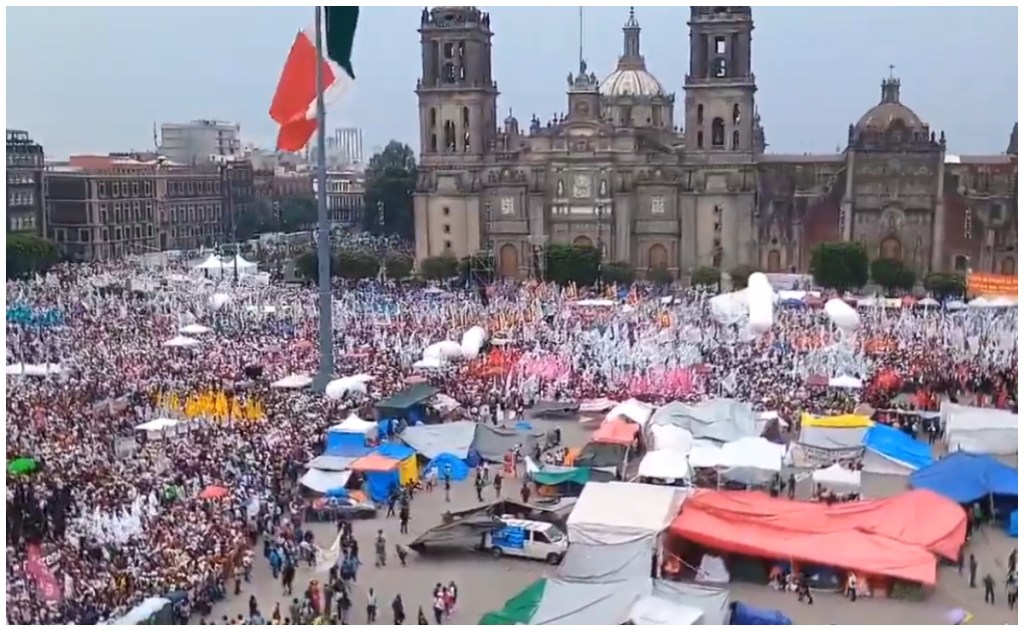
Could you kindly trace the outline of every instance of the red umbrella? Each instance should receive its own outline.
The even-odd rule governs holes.
[[[199,496],[202,499],[220,499],[226,496],[229,492],[227,488],[215,485],[210,485],[201,492]]]

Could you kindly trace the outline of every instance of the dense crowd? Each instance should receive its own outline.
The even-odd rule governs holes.
[[[296,482],[305,464],[322,450],[323,430],[339,419],[403,388],[412,379],[429,380],[468,410],[521,410],[541,400],[625,399],[634,396],[654,403],[722,396],[736,397],[795,421],[801,411],[824,413],[849,411],[862,402],[881,409],[934,407],[942,394],[994,406],[1016,407],[1016,309],[950,312],[930,310],[863,311],[856,339],[837,337],[820,309],[779,309],[771,335],[746,340],[736,328],[713,320],[703,294],[682,292],[673,304],[642,291],[623,304],[582,309],[565,290],[537,283],[493,286],[483,307],[476,292],[412,289],[374,283],[335,291],[335,373],[372,375],[365,398],[338,402],[310,392],[271,388],[270,383],[292,373],[314,373],[318,364],[316,290],[307,287],[218,284],[190,270],[143,270],[119,262],[58,268],[43,278],[7,283],[8,307],[60,313],[58,321],[40,323],[7,318],[7,364],[58,365],[46,376],[7,376],[7,457],[34,460],[34,472],[7,473],[7,599],[9,623],[94,623],[116,618],[148,596],[178,594],[200,613],[229,590],[230,579],[243,570],[258,535],[292,509]],[[261,418],[200,417],[188,433],[171,440],[149,441],[133,429],[141,423],[172,412],[161,407],[169,393],[181,398],[212,392],[260,403]],[[496,344],[475,360],[423,372],[412,367],[429,343],[458,337],[474,324],[487,328]],[[863,390],[840,390],[814,385],[816,376],[842,372],[864,379]],[[192,321],[213,329],[190,348],[162,345]],[[224,497],[204,493],[212,487],[228,489]],[[215,309],[215,294],[230,296]],[[671,392],[656,385],[673,382]]]

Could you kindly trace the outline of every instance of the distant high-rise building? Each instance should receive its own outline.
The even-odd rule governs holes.
[[[161,125],[160,154],[173,162],[190,165],[207,163],[225,157],[238,155],[241,151],[240,126],[235,123],[212,120],[193,120],[186,123],[165,123]]]
[[[362,130],[358,128],[338,128],[326,136],[326,160],[330,168],[341,169],[364,163],[364,154]],[[310,162],[315,162],[317,154],[315,145],[310,145]]]
[[[42,173],[44,166],[44,154],[43,147],[33,140],[26,131],[7,129],[6,134],[7,200],[7,233],[27,233],[45,237],[46,231],[44,193]]]

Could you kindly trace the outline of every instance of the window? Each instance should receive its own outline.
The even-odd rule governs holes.
[[[444,216],[449,216],[450,214],[450,208],[448,207],[443,207],[442,211]]]
[[[153,202],[145,202],[145,217],[146,221],[153,221]]]
[[[997,223],[1001,223],[1003,220],[1003,206],[998,203],[992,203],[990,206],[989,216],[991,221]]]
[[[697,148],[702,149],[704,145],[704,136],[703,131],[698,131],[697,134]]]
[[[103,228],[101,232],[102,236],[102,240],[104,243],[109,242],[109,229],[107,228]]]
[[[665,214],[665,201],[663,196],[659,195],[655,195],[651,197],[650,210],[652,214]]]
[[[451,228],[449,224],[444,224],[443,227],[443,231],[446,235],[451,233]]]
[[[444,82],[449,83],[454,83],[456,79],[456,73],[454,64],[450,63],[446,63],[443,67],[442,74],[442,78]]]
[[[509,196],[501,198],[500,204],[501,214],[506,215],[511,215],[515,214],[515,209],[514,198]]]
[[[969,260],[967,256],[963,255],[956,255],[954,258],[954,271],[959,272],[967,272],[969,265]]]
[[[437,124],[437,112],[436,108],[430,108],[429,113],[429,122],[431,129],[435,128]]]
[[[724,121],[720,118],[716,117],[712,122],[712,146],[718,148],[724,147],[725,143],[725,126]]]
[[[715,37],[714,43],[715,45],[715,51],[716,55],[726,55],[726,41],[724,37]]]
[[[151,181],[148,180],[144,182],[144,196],[148,197],[152,195],[152,191],[153,189]]]
[[[114,219],[115,223],[121,223],[123,219],[122,215],[121,204],[119,203],[113,203],[113,209]]]
[[[430,137],[430,153],[437,153],[437,135],[432,133]]]
[[[90,237],[89,230],[85,229],[79,229],[79,241],[85,243],[90,242]]]
[[[704,121],[704,104],[698,104],[697,109],[697,121],[696,121],[698,125],[703,125]]]
[[[122,197],[128,197],[129,193],[129,189],[127,181],[120,181],[120,191]]]
[[[732,121],[734,125],[738,125],[741,120],[741,113],[740,106],[734,103],[732,113]]]
[[[538,531],[533,531],[532,534],[533,541],[540,543],[546,544],[550,543],[549,539],[545,533]]]
[[[445,242],[444,240],[444,246],[445,250],[451,250],[452,248],[452,243],[450,240],[446,240]]]
[[[732,136],[732,142],[731,146],[732,150],[738,150],[740,147],[740,131],[733,131]]]
[[[133,181],[131,185],[131,193],[133,198],[135,198],[139,197],[139,184],[137,181]]]
[[[98,196],[102,198],[106,197],[106,185],[104,181],[98,181]]]
[[[444,144],[446,151],[453,152],[456,150],[456,131],[454,122],[449,120],[444,123]]]
[[[454,56],[454,44],[451,42],[445,42],[443,45],[443,53],[445,59],[452,59]]]

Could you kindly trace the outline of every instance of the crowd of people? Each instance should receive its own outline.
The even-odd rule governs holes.
[[[820,309],[779,309],[772,333],[753,340],[712,318],[705,293],[682,291],[669,304],[651,288],[609,307],[582,308],[566,289],[539,283],[496,284],[487,292],[485,307],[476,291],[408,289],[396,284],[365,283],[336,288],[333,309],[335,370],[338,375],[371,374],[364,399],[334,401],[312,391],[271,388],[272,382],[293,373],[315,374],[318,365],[316,289],[291,285],[253,286],[213,281],[190,269],[143,269],[121,261],[58,267],[45,277],[7,283],[8,307],[60,313],[60,318],[44,322],[7,318],[7,366],[45,365],[44,374],[7,376],[7,458],[29,459],[37,465],[29,472],[7,473],[8,623],[90,624],[116,619],[147,597],[174,594],[183,614],[205,615],[249,576],[254,546],[263,544],[266,559],[277,558],[280,572],[305,560],[314,544],[302,532],[296,483],[308,461],[322,452],[324,430],[352,411],[369,413],[367,406],[418,380],[430,381],[466,409],[520,411],[540,401],[638,398],[653,403],[727,396],[745,400],[796,425],[801,411],[822,414],[848,412],[860,404],[892,410],[935,407],[940,393],[994,406],[1016,407],[1016,310],[947,312],[936,308],[864,311],[856,339],[838,339]],[[164,405],[169,393],[183,400],[210,391],[259,402],[260,419],[233,412],[189,418],[189,429],[170,440],[151,440],[135,429],[142,422],[177,413]],[[489,330],[494,345],[475,359],[424,371],[412,368],[428,344],[458,337],[476,324]],[[865,381],[863,390],[840,390],[814,385],[815,376],[848,372]],[[164,345],[190,322],[212,329],[188,347]],[[433,618],[439,621],[456,604],[455,584],[434,592]],[[259,613],[261,619],[309,619],[315,608]],[[391,608],[405,618],[401,602]]]

